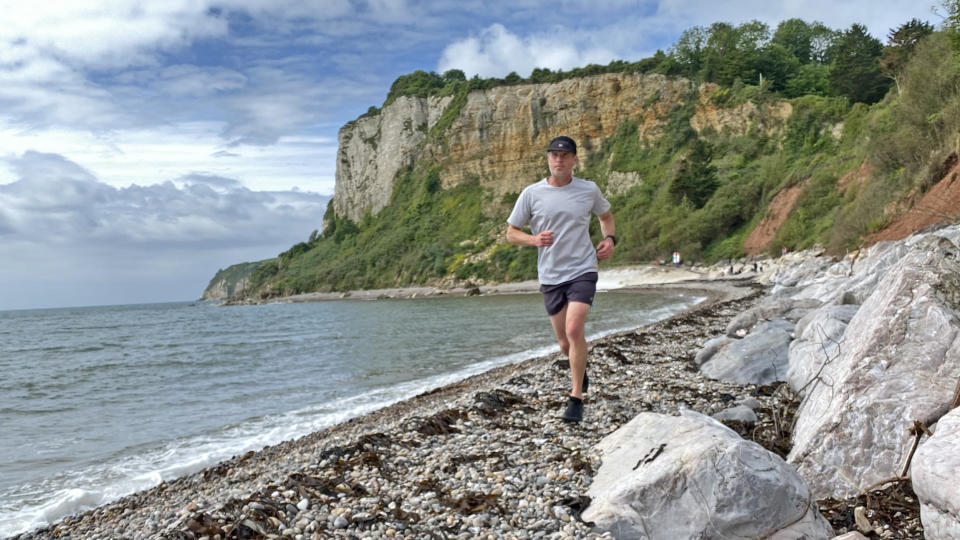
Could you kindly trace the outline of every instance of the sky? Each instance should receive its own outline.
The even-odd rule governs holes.
[[[939,0],[645,0],[487,1],[465,0],[225,0],[0,0],[4,20],[0,27],[0,310],[196,300],[217,271],[236,263],[273,257],[321,228],[323,212],[334,190],[338,129],[384,100],[395,78],[414,71],[463,70],[467,76],[502,77],[513,71],[527,77],[534,68],[567,69],[619,59],[632,62],[669,48],[686,28],[720,21],[738,24],[756,19],[772,27],[794,16],[840,30],[859,22],[884,43],[890,30],[915,17],[939,26],[942,19],[932,9]]]

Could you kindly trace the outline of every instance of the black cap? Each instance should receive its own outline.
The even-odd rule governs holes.
[[[572,138],[565,136],[560,136],[553,139],[548,147],[547,151],[564,151],[576,154],[577,152],[577,145]]]

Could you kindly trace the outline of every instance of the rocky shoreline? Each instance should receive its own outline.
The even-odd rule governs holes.
[[[710,299],[684,313],[646,327],[606,337],[591,343],[589,368],[592,384],[586,400],[586,419],[581,425],[568,425],[559,420],[567,390],[567,360],[558,354],[495,369],[307,436],[235,458],[194,474],[133,495],[16,538],[391,538],[597,538],[611,535],[594,533],[579,515],[589,504],[587,490],[601,462],[594,445],[642,411],[674,414],[685,408],[711,415],[750,399],[759,419],[753,426],[731,421],[725,423],[782,457],[789,448],[789,423],[798,402],[786,385],[741,385],[704,378],[698,371],[693,357],[706,341],[723,333],[729,322],[761,298],[763,287],[749,279],[736,282],[691,282],[682,286],[707,293]],[[872,511],[881,528],[898,531],[897,537],[918,537],[919,509],[907,508],[892,512]],[[857,500],[821,502],[821,509],[838,533],[851,526]]]
[[[703,342],[722,331],[731,318],[751,305],[760,293],[755,283],[688,283],[685,288],[706,292],[712,298],[690,311],[645,328],[606,337],[591,344],[591,389],[587,399],[586,421],[580,426],[569,426],[558,419],[567,392],[565,359],[558,355],[538,358],[484,373],[310,435],[238,457],[192,475],[132,495],[42,529],[22,534],[17,538],[165,538],[356,537],[466,538],[485,537],[591,537],[590,526],[578,519],[588,484],[600,460],[590,447],[642,410],[674,413],[684,406],[711,415],[738,399],[755,398],[765,403],[758,426],[773,426],[774,412],[785,408],[785,395],[770,389],[707,380],[697,373],[691,359]]]

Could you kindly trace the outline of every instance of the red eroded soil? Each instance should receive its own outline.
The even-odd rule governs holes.
[[[915,204],[899,216],[887,227],[865,239],[866,246],[881,241],[894,241],[902,239],[921,229],[934,224],[946,221],[957,221],[960,217],[960,165],[954,165],[944,177],[935,185]]]
[[[947,221],[955,222],[960,220],[960,164],[954,155],[945,164],[946,172],[942,179],[914,204],[910,200],[901,201],[897,204],[903,208],[889,225],[880,231],[864,238],[864,245],[868,246],[880,241],[894,241],[903,239],[928,226]],[[797,185],[786,189],[777,194],[771,202],[766,215],[760,223],[750,234],[744,244],[745,251],[751,255],[761,254],[769,247],[779,228],[783,224],[806,185],[805,181]],[[868,164],[851,171],[838,180],[838,188],[845,192],[852,189],[860,190],[868,179],[872,171]]]
[[[774,238],[779,227],[783,224],[807,183],[806,179],[799,184],[786,189],[777,194],[771,202],[765,216],[758,226],[752,230],[744,244],[745,251],[751,255],[760,254],[766,250]]]

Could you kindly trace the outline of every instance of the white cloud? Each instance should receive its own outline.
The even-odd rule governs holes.
[[[169,0],[161,2],[107,1],[94,3],[69,0],[50,0],[43,2],[24,2],[11,0],[0,2],[0,7],[5,15],[5,23],[0,31],[0,42],[18,42],[50,56],[101,68],[136,65],[146,62],[158,50],[166,50],[184,46],[196,39],[223,36],[227,30],[227,21],[214,16],[205,4],[186,0]]]
[[[117,188],[101,182],[91,172],[60,155],[29,152],[6,159],[17,180],[0,185],[0,258],[17,263],[0,265],[0,309],[37,306],[143,302],[196,298],[216,271],[231,264],[270,257],[307,238],[312,230],[319,229],[329,197],[303,191],[251,191],[235,179],[195,173],[157,184]]]
[[[216,67],[203,69],[193,65],[175,65],[164,68],[160,73],[154,87],[165,95],[176,97],[186,96],[193,97],[207,96],[229,90],[236,90],[244,87],[247,79],[243,74],[231,69]]]
[[[462,69],[469,77],[475,74],[484,77],[502,77],[513,71],[526,78],[536,67],[566,70],[594,63],[607,63],[616,56],[613,51],[591,44],[592,38],[587,34],[579,35],[571,29],[558,28],[549,34],[535,34],[525,38],[516,35],[501,24],[497,23],[489,26],[478,35],[469,37],[450,44],[444,50],[438,63],[438,72],[450,69]]]
[[[4,128],[0,118],[0,146],[10,159],[30,151],[61,155],[87,170],[102,183],[119,188],[134,184],[149,185],[195,173],[234,178],[250,189],[265,191],[281,191],[297,186],[305,190],[323,193],[333,193],[337,140],[326,136],[298,137],[281,136],[271,146],[246,146],[227,149],[220,135],[226,125],[220,122],[196,122],[137,129],[114,130],[98,133],[68,129],[47,129],[24,131],[10,127]],[[20,178],[10,166],[15,160],[0,160],[0,184]]]
[[[214,245],[262,245],[282,246],[319,227],[328,197],[311,192],[291,191],[251,191],[235,179],[201,174],[194,174],[157,184],[116,188],[103,183],[88,171],[62,156],[31,151],[8,160],[18,180],[0,186],[0,207],[5,217],[7,234],[38,244],[57,243],[81,244],[108,241],[114,244],[137,244],[195,246],[206,249]]]

